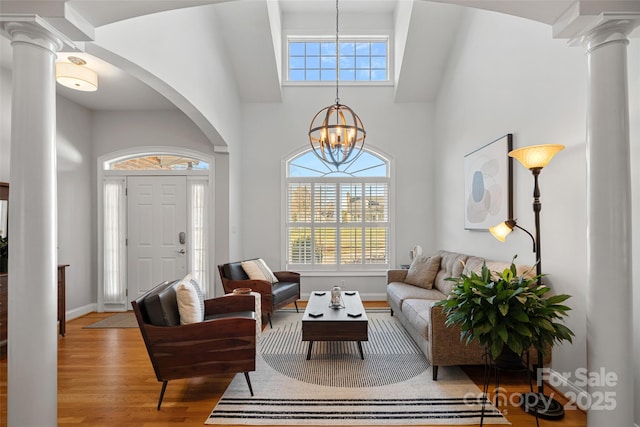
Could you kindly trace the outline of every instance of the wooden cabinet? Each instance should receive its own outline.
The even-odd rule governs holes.
[[[8,274],[2,268],[0,275],[0,353],[2,353],[6,347],[7,337],[8,300]],[[0,201],[7,201],[4,207],[8,209],[9,191],[9,184],[4,182],[0,182]],[[0,224],[0,229],[6,230],[7,224]],[[0,220],[4,221],[6,217],[0,214]]]
[[[70,265],[67,264],[63,265],[58,265],[58,311],[59,333],[60,335],[65,336],[66,330],[66,277],[65,269]]]
[[[8,284],[8,276],[5,272],[0,275],[0,348],[4,348],[6,346],[7,338],[7,328],[8,308],[7,304],[8,300],[8,294],[7,290]]]
[[[4,352],[6,348],[8,333],[7,324],[8,326],[8,273],[0,273],[0,353]],[[58,287],[58,305],[57,310],[59,326],[59,334],[64,336],[66,332],[66,268],[68,264],[63,265],[58,265],[57,279]],[[0,200],[8,200],[9,192],[9,183],[0,182]]]

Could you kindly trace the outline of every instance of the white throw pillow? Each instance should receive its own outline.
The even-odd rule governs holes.
[[[271,270],[261,258],[252,260],[246,261],[241,262],[242,267],[247,275],[252,280],[265,280],[271,283],[275,283],[279,281],[278,280]]]
[[[202,294],[196,281],[192,279],[191,274],[188,274],[178,285],[176,288],[176,297],[178,305],[178,309],[180,316],[180,323],[183,325],[201,322],[204,318],[204,304]]]

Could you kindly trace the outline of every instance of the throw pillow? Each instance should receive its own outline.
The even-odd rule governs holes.
[[[197,284],[192,283],[191,275],[189,274],[176,286],[176,297],[178,305],[178,309],[180,316],[180,323],[183,325],[201,322],[204,318],[203,301],[201,304],[201,299],[198,294],[202,295]]]
[[[191,273],[186,277],[190,277],[190,282],[194,287],[196,291],[199,301],[202,313],[203,313],[203,318],[205,314],[204,301],[204,295],[202,290],[197,281],[193,278]]]
[[[423,255],[415,258],[412,263],[406,276],[404,282],[409,284],[427,289],[432,289],[434,280],[440,267],[441,256],[437,255],[429,257]]]
[[[252,260],[246,261],[241,262],[242,267],[247,275],[252,280],[265,280],[270,283],[274,283],[278,282],[278,280],[271,270],[261,258]]]

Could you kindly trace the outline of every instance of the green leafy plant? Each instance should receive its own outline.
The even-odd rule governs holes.
[[[0,273],[3,273],[7,271],[8,253],[8,237],[0,237]]]
[[[0,235],[0,257],[8,257],[8,237],[1,237]]]
[[[538,285],[538,279],[542,276],[526,277],[527,273],[518,276],[513,257],[510,267],[501,272],[490,271],[484,262],[480,274],[473,272],[447,279],[456,282],[448,298],[437,303],[447,315],[446,326],[460,325],[461,331],[461,338],[468,343],[476,340],[482,345],[487,347],[490,355],[494,360],[507,348],[520,356],[532,346],[544,354],[555,344],[566,340],[572,342],[573,331],[557,321],[562,320],[570,308],[562,303],[571,296],[564,294],[545,297],[551,289],[544,285]]]

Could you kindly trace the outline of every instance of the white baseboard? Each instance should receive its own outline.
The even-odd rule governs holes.
[[[66,311],[65,316],[66,314],[66,321],[71,320],[85,315],[89,313],[97,311],[97,303],[93,303],[70,310]]]
[[[549,377],[546,382],[552,385],[553,389],[563,394],[569,401],[565,406],[565,410],[570,410],[571,406],[586,411],[590,408],[580,403],[584,402],[588,402],[588,393],[583,389],[574,383],[569,381],[558,372],[552,369],[549,369]],[[545,395],[549,395],[549,393],[545,391]]]

